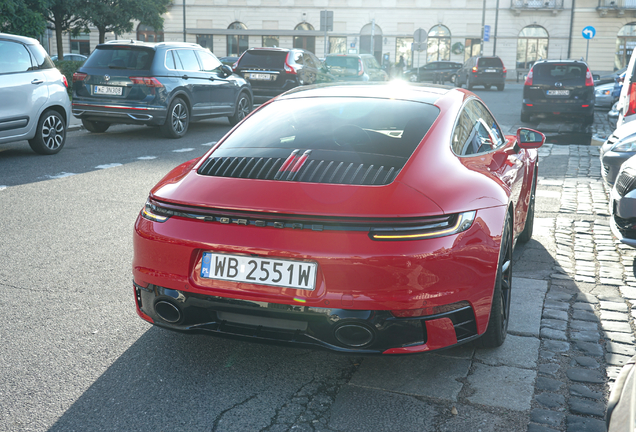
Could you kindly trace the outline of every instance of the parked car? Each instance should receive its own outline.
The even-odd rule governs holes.
[[[491,86],[496,86],[497,90],[504,91],[507,72],[501,59],[496,56],[492,57],[482,56],[473,56],[467,60],[457,72],[457,80],[456,84],[461,88],[464,84],[470,91],[475,85],[482,86],[486,89],[490,89]]]
[[[434,61],[420,67],[407,70],[404,74],[405,78],[412,82],[428,82],[441,83],[450,82],[455,83],[456,81],[457,73],[463,64],[449,61]]]
[[[609,108],[617,102],[618,98],[615,94],[615,88],[617,83],[609,83],[596,86],[594,90],[595,96],[595,106],[602,108]]]
[[[158,126],[167,137],[181,138],[187,131],[190,122],[213,117],[228,117],[230,124],[235,125],[251,111],[253,98],[249,83],[233,73],[230,67],[222,64],[210,51],[197,44],[172,42],[150,43],[135,41],[122,41],[117,43],[99,44],[89,58],[73,76],[73,115],[81,119],[84,126],[88,131],[98,133],[106,131],[110,125],[119,123],[141,125]]]
[[[610,217],[610,226],[613,233],[621,242],[632,247],[636,247],[636,157],[632,156],[622,164],[618,173],[610,195],[609,203]]]
[[[49,155],[57,153],[64,147],[71,112],[71,105],[67,91],[68,84],[65,76],[56,69],[52,61],[44,49],[36,39],[2,33],[0,33],[0,97],[2,101],[0,105],[0,144],[28,140],[30,147],[38,154]]]
[[[627,69],[627,67],[625,67],[620,69],[613,72],[613,73],[600,76],[598,74],[594,80],[595,86],[616,82],[617,78],[624,74]]]
[[[601,173],[604,180],[609,186],[613,186],[621,166],[624,162],[636,154],[636,122],[629,122],[617,128],[607,140],[603,144],[600,149]]]
[[[619,126],[636,119],[636,56],[632,55],[628,64],[619,98],[618,107],[619,116],[617,124]]]
[[[369,54],[330,54],[325,57],[324,63],[331,74],[338,81],[386,81],[389,79],[388,75],[381,67],[373,55]]]
[[[581,122],[585,125],[591,125],[594,121],[595,92],[593,78],[588,66],[585,62],[573,60],[538,60],[528,73],[524,84],[521,114],[521,121],[526,122],[530,121],[532,116],[538,115],[545,116],[558,116],[562,118],[570,118]]]
[[[606,420],[607,432],[623,432],[636,430],[636,356],[632,356],[628,362],[624,364],[612,388],[606,411]]]
[[[278,48],[251,48],[243,53],[236,64],[234,71],[251,83],[256,102],[263,102],[298,86],[336,81],[335,79],[315,55],[309,51],[297,48],[292,49]]]
[[[613,128],[611,129],[616,129],[619,115],[618,110],[618,102],[614,103],[607,115],[609,124]]]
[[[235,56],[225,56],[227,57],[223,57],[219,58],[220,62],[231,67],[235,64],[239,57]]]
[[[73,54],[75,53],[71,54],[64,54],[63,57],[63,61],[72,61],[85,62],[85,61],[88,57],[84,55],[78,54]],[[53,61],[57,61],[58,57],[57,55],[53,55],[55,56],[51,56],[51,60]]]
[[[533,226],[539,151],[546,136],[522,127],[515,136],[505,136],[485,104],[471,93],[460,89],[381,83],[364,84],[299,87],[261,106],[203,156],[176,167],[153,188],[134,226],[133,288],[138,316],[160,327],[183,332],[220,335],[351,353],[405,354],[429,351],[475,340],[480,346],[493,347],[503,344],[510,316],[513,244],[531,239]]]

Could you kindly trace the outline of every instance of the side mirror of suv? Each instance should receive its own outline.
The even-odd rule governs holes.
[[[226,65],[223,65],[222,64],[221,69],[226,77],[231,76],[233,73],[232,67],[231,69],[230,66]]]

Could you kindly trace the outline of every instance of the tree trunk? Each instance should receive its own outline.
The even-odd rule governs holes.
[[[61,61],[63,60],[64,49],[63,44],[63,31],[61,21],[58,17],[54,16],[55,20],[55,26],[56,40],[58,60]]]
[[[97,26],[99,33],[99,43],[101,44],[105,42],[105,38],[106,28],[102,26],[98,27]]]

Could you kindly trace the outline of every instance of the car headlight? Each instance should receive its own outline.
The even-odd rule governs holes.
[[[636,152],[636,134],[635,134],[618,141],[610,150],[616,152]]]
[[[604,90],[596,90],[596,96],[607,96],[611,94],[612,90],[608,89]]]

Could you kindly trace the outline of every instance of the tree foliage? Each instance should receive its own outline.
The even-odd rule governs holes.
[[[43,15],[48,0],[0,0],[0,32],[1,32],[37,38],[43,34],[46,28],[46,21]]]
[[[163,26],[163,15],[167,10],[170,0],[84,0],[81,6],[78,10],[78,15],[87,23],[91,24],[97,28],[99,32],[99,43],[103,43],[105,39],[105,33],[110,32],[114,32],[117,36],[134,30],[132,21],[136,20],[156,29],[161,29]]]
[[[64,32],[70,32],[75,35],[79,34],[83,31],[88,32],[86,22],[81,16],[77,14],[78,9],[81,4],[81,0],[47,0],[47,5],[45,15],[46,19],[52,24],[55,30],[56,38],[56,43],[58,54],[58,58],[63,59],[63,46],[62,37]]]

